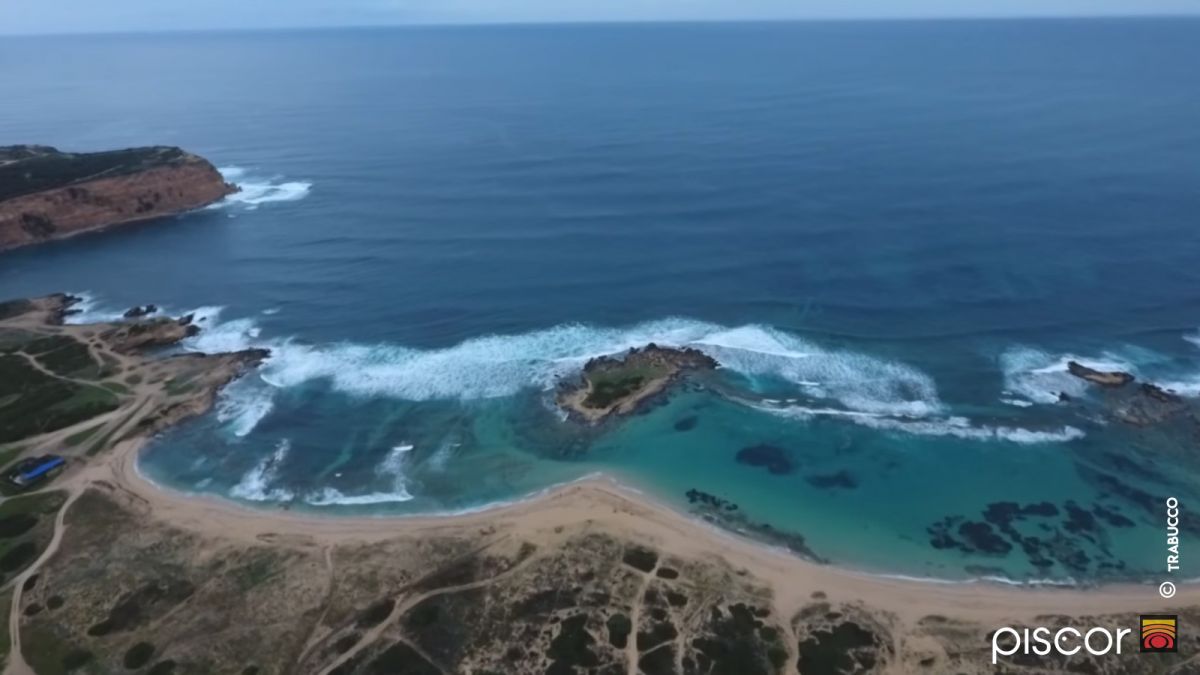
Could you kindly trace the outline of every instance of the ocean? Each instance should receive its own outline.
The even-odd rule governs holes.
[[[185,346],[198,352],[270,346],[273,359],[223,393],[214,412],[155,439],[139,463],[146,477],[175,489],[224,496],[256,507],[389,515],[478,509],[600,472],[687,512],[719,498],[725,526],[858,570],[944,579],[991,578],[1087,582],[1151,577],[1163,567],[1165,498],[1200,501],[1200,442],[1192,425],[1130,426],[1105,415],[1105,394],[1066,373],[1068,360],[1125,370],[1189,396],[1200,396],[1200,87],[1200,20],[1112,20],[509,26],[0,38],[0,143],[43,143],[74,151],[172,143],[207,157],[244,190],[218,206],[172,219],[0,255],[0,297],[72,292],[88,298],[82,320],[110,318],[137,303],[196,313],[205,331]],[[723,365],[640,414],[595,432],[566,423],[551,405],[550,389],[592,357],[651,342],[700,347]]]

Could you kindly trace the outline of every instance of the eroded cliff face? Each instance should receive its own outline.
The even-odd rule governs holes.
[[[124,224],[172,215],[211,204],[236,191],[207,160],[174,147],[152,147],[93,153],[64,153],[46,146],[0,146],[0,250],[53,240]]]

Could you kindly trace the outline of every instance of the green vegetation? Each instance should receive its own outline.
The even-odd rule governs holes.
[[[182,376],[178,376],[172,378],[166,382],[166,390],[169,395],[175,396],[189,393],[194,390],[194,385],[192,382],[193,377]]]
[[[32,310],[34,307],[33,303],[25,299],[19,299],[4,302],[0,302],[0,320],[4,320],[19,316]]]
[[[65,501],[67,495],[61,490],[8,499],[0,504],[0,580],[6,581],[16,576],[41,553],[48,544],[52,533],[54,517]]]
[[[112,381],[101,383],[101,386],[119,395],[127,395],[131,392],[126,386],[118,382]]]
[[[0,166],[0,201],[45,190],[60,188],[86,181],[129,174],[181,160],[187,155],[182,149],[171,147],[149,147],[90,153],[63,153],[47,147],[34,148],[28,146],[17,161]],[[6,155],[14,152],[9,147],[0,150]],[[82,188],[78,188],[81,197],[87,194]]]
[[[55,335],[38,338],[23,345],[21,349],[28,354],[35,357],[40,364],[57,375],[79,379],[96,379],[100,374],[100,370],[86,345],[69,336]]]
[[[17,459],[25,449],[24,446],[18,445],[9,445],[11,446],[0,447],[0,467],[7,467]]]
[[[9,655],[11,651],[10,632],[6,629],[0,629],[0,665],[6,664]],[[2,611],[4,616],[8,616],[13,598],[13,592],[11,588],[0,594],[0,611]]]
[[[2,355],[0,359],[0,399],[7,402],[0,410],[0,443],[15,441],[73,425],[117,408],[120,403],[114,394],[102,388],[59,379],[38,370],[21,355]]]
[[[82,443],[95,434],[98,430],[102,428],[104,424],[97,424],[74,434],[65,439],[65,445],[69,447],[75,447]]]
[[[632,394],[649,382],[666,374],[666,368],[651,366],[620,366],[603,372],[593,373],[587,376],[592,388],[582,405],[597,409],[606,408],[623,398]]]
[[[257,555],[246,564],[232,570],[232,576],[239,590],[245,592],[264,583],[274,577],[282,573],[282,567],[274,554],[264,552]]]
[[[135,644],[126,651],[123,660],[123,664],[126,669],[131,670],[136,670],[149,663],[155,652],[153,644],[143,641]]]

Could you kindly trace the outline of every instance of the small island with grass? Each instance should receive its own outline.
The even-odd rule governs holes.
[[[642,348],[633,348],[623,354],[593,358],[586,363],[579,378],[564,382],[559,388],[556,398],[557,404],[573,419],[593,426],[609,418],[627,415],[636,411],[642,403],[664,392],[685,373],[714,369],[719,365],[713,358],[694,348],[664,347],[651,343]]]

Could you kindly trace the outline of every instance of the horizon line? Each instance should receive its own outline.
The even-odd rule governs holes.
[[[219,27],[142,29],[119,29],[92,31],[26,32],[12,33],[0,31],[0,38],[81,37],[96,36],[192,34],[275,32],[314,32],[344,30],[375,30],[453,28],[524,27],[634,26],[681,25],[851,23],[958,23],[981,22],[1154,20],[1200,20],[1200,9],[1193,13],[1139,13],[951,16],[941,15],[915,16],[843,17],[647,19],[563,20],[559,19],[498,21],[414,21],[393,23],[363,24],[356,23],[321,25]]]

